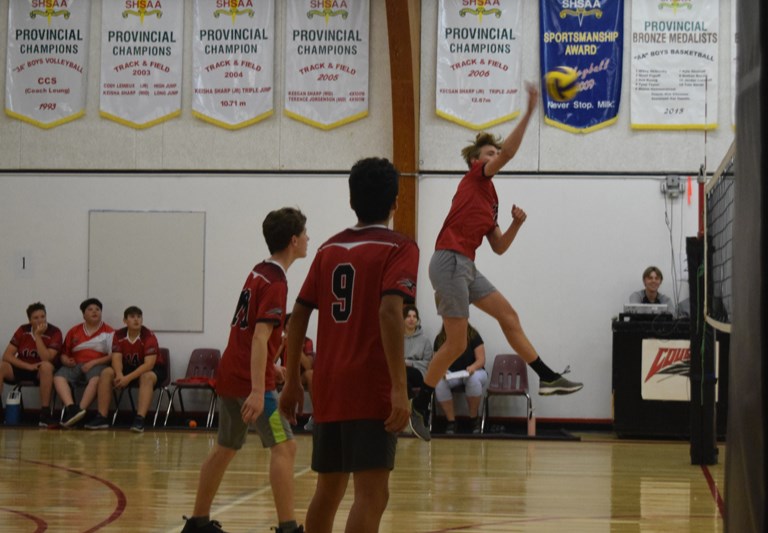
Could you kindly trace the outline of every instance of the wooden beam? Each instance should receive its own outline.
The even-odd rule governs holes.
[[[420,0],[386,0],[391,80],[393,140],[393,162],[401,173],[399,196],[399,207],[394,218],[394,229],[415,239],[416,235],[418,180],[419,129],[418,118],[419,102],[420,42]]]

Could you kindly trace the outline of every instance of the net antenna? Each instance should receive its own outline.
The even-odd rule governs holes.
[[[704,314],[706,323],[718,331],[730,333],[732,320],[733,226],[735,211],[735,175],[734,171],[735,155],[735,140],[729,148],[714,174],[705,184],[704,235],[704,274],[705,278],[704,303]]]

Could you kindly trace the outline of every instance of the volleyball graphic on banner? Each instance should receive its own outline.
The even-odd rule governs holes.
[[[554,100],[562,102],[572,100],[577,94],[579,90],[578,83],[579,75],[577,70],[571,67],[563,66],[559,66],[545,74],[545,81],[546,89],[550,97]]]

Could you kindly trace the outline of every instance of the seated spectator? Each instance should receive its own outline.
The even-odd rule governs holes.
[[[59,328],[47,322],[47,314],[44,304],[37,302],[28,306],[26,311],[29,323],[19,326],[3,354],[0,364],[0,397],[2,394],[3,382],[17,383],[21,381],[33,381],[39,384],[40,403],[41,407],[39,426],[44,427],[53,427],[58,424],[51,415],[51,398],[55,366],[58,362],[57,358],[62,346],[62,333]]]
[[[455,434],[456,428],[452,389],[464,384],[469,414],[472,424],[472,434],[480,434],[481,420],[479,416],[479,409],[482,401],[484,389],[488,381],[488,375],[484,368],[485,360],[484,342],[480,335],[475,328],[468,324],[467,347],[463,354],[449,367],[449,373],[465,370],[468,375],[451,379],[442,378],[435,388],[435,395],[447,418],[446,434]],[[444,327],[433,343],[435,353],[445,341],[446,336]]]
[[[309,337],[305,337],[300,363],[301,383],[311,396],[312,392],[312,386],[314,355],[313,341]],[[287,338],[291,313],[287,313],[284,324],[281,343],[275,355],[274,361],[276,382],[280,387],[284,383],[286,369],[283,365],[284,361],[285,342]],[[304,427],[305,431],[311,431],[314,425],[311,415]]]
[[[114,329],[102,321],[102,304],[97,298],[88,298],[79,305],[85,322],[71,328],[66,335],[61,356],[61,366],[54,376],[54,387],[65,408],[62,427],[71,428],[85,416],[87,407],[92,403],[96,396],[99,377],[104,369],[111,361],[112,340]],[[72,390],[77,383],[85,383],[86,385],[79,405],[75,405]]]
[[[666,305],[670,314],[675,314],[675,306],[671,299],[665,295],[659,292],[659,288],[663,280],[663,276],[659,268],[650,265],[643,273],[643,283],[645,288],[639,291],[632,293],[629,298],[629,303],[638,303],[661,304]]]
[[[157,383],[161,383],[165,378],[165,366],[157,365],[160,354],[158,341],[154,333],[143,325],[143,311],[134,305],[124,310],[124,321],[125,327],[115,332],[112,343],[111,366],[106,367],[101,373],[98,386],[98,415],[91,421],[85,425],[86,429],[104,429],[109,427],[108,413],[112,397],[113,388],[124,389],[137,379],[139,387],[137,413],[131,427],[132,431],[140,433],[144,431],[145,419],[150,406],[154,389]]]
[[[403,307],[403,314],[405,327],[404,348],[404,353],[407,377],[408,392],[409,398],[413,398],[413,390],[419,388],[423,385],[424,376],[433,355],[432,345],[424,333],[420,324],[420,319],[419,312],[415,305],[408,304]]]

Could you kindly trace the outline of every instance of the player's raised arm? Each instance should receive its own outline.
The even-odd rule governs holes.
[[[486,163],[484,172],[487,177],[491,177],[497,174],[516,154],[520,146],[531,117],[537,106],[539,93],[537,87],[530,82],[526,82],[525,87],[528,97],[527,107],[519,122],[513,131],[502,142],[501,149],[496,157]]]

